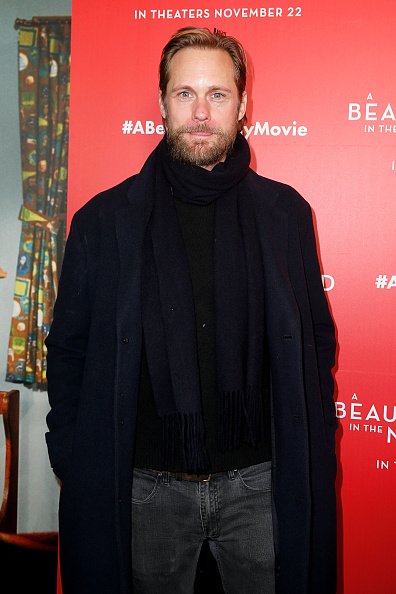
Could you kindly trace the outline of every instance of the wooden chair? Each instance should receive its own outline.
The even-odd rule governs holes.
[[[7,391],[0,391],[0,413],[3,417],[5,440],[5,471],[3,495],[0,511],[0,541],[16,546],[29,548],[38,551],[52,552],[56,553],[58,542],[58,532],[17,533],[17,524],[18,484],[19,452],[19,418],[20,396],[19,390],[11,390]]]

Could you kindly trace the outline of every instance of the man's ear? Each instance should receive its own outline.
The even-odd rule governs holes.
[[[164,103],[161,88],[159,91],[159,106],[161,115],[163,119],[166,119],[167,114],[166,112],[166,108]]]
[[[240,104],[238,112],[238,121],[242,119],[244,116],[246,112],[247,102],[247,94],[245,90],[242,95]]]

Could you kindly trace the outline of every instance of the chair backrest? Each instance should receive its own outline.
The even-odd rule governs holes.
[[[16,533],[17,527],[18,476],[19,452],[19,414],[20,394],[19,390],[11,390],[7,391],[0,391],[0,413],[3,417],[3,422],[5,438],[5,472],[3,494],[0,512],[0,531],[5,532]]]

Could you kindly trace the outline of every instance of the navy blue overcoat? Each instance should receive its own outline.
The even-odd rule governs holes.
[[[142,337],[140,286],[143,236],[148,214],[145,208],[145,195],[150,176],[150,158],[139,174],[92,198],[74,215],[66,247],[52,325],[47,339],[48,389],[50,408],[46,437],[51,465],[61,481],[59,512],[60,553],[63,594],[131,594],[131,485]],[[265,307],[271,370],[272,398],[274,516],[276,520],[277,594],[334,594],[336,579],[335,435],[337,423],[335,414],[333,374],[335,351],[335,332],[321,278],[310,205],[291,187],[260,176],[250,169],[248,176],[262,248],[265,283]]]

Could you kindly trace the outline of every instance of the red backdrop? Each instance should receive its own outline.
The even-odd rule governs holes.
[[[310,202],[314,210],[325,285],[338,331],[337,408],[341,423],[339,434],[339,594],[395,594],[394,559],[396,463],[396,408],[395,404],[396,330],[395,302],[396,292],[396,210],[395,191],[396,169],[396,80],[394,74],[396,5],[393,0],[316,0],[278,1],[272,8],[247,0],[241,3],[230,0],[183,5],[162,1],[96,0],[95,4],[73,0],[72,33],[70,173],[69,182],[69,218],[88,198],[137,171],[163,133],[157,102],[158,66],[161,48],[175,30],[188,24],[217,28],[241,39],[250,58],[248,123],[245,132],[253,152],[253,166],[260,174],[291,184]]]

